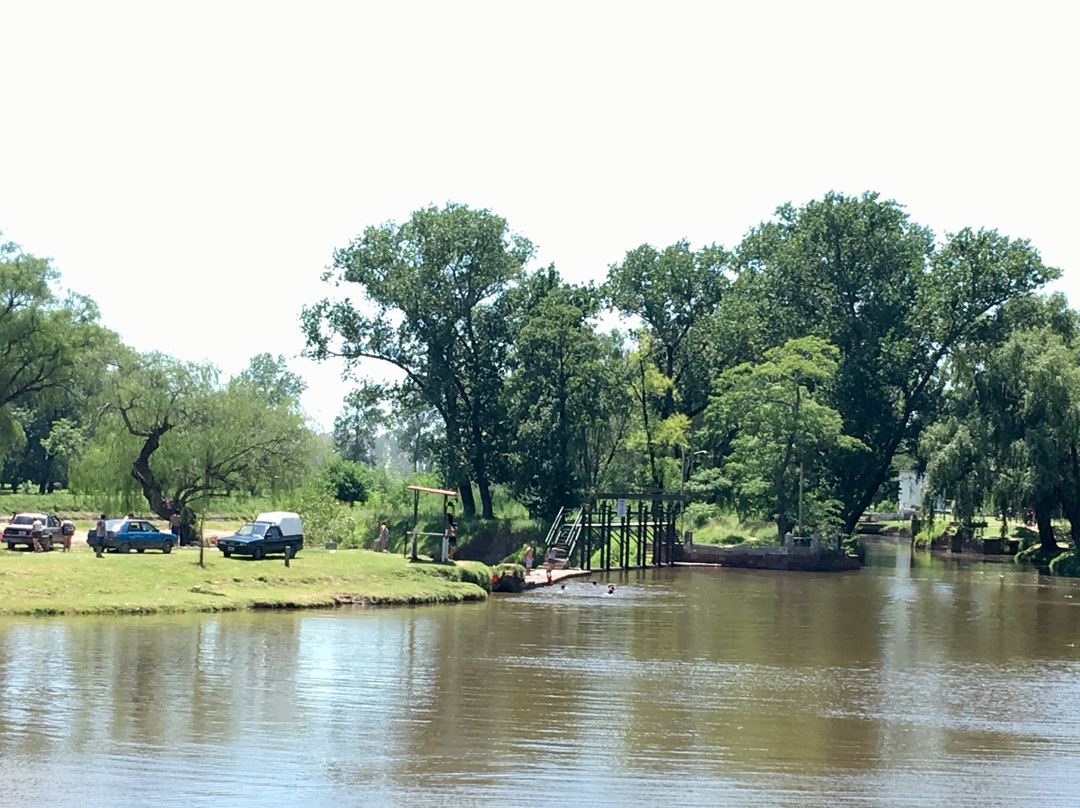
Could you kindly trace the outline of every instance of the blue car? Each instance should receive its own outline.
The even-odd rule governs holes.
[[[105,522],[107,534],[103,545],[104,549],[126,554],[132,550],[141,553],[148,549],[159,550],[165,554],[170,553],[175,545],[175,538],[172,534],[160,531],[147,521],[138,519],[112,519]],[[88,543],[95,548],[98,541],[95,528],[91,528],[88,534]]]

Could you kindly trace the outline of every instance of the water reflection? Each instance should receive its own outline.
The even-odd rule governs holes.
[[[964,564],[909,555],[906,546],[875,545],[867,569],[837,576],[708,569],[680,569],[611,574],[615,594],[587,579],[477,605],[396,610],[59,620],[10,619],[0,629],[0,773],[3,805],[493,805],[521,799],[540,805],[823,805],[1068,805],[1080,798],[1071,770],[1080,744],[1077,586],[996,564]]]

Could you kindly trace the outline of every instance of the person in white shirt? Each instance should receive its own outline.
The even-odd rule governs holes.
[[[43,536],[43,524],[39,517],[35,517],[32,524],[31,535],[34,552],[41,552],[42,549],[40,541]]]

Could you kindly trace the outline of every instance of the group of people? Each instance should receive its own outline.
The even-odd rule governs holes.
[[[523,561],[527,575],[531,572],[535,564],[536,552],[534,544],[529,544],[524,552]],[[558,554],[555,545],[549,547],[545,555],[544,562],[544,566],[550,571],[555,565],[558,559]]]
[[[90,542],[91,547],[95,550],[95,555],[99,558],[103,557],[108,530],[106,523],[108,517],[103,512],[96,521]],[[174,536],[176,547],[182,546],[181,535],[181,519],[178,513],[173,512],[169,517],[170,533]],[[134,513],[127,513],[126,519],[135,519]]]
[[[456,550],[457,538],[457,528],[453,513],[448,511],[446,515],[446,519],[447,523],[444,535],[447,541],[447,560],[453,561]],[[389,532],[386,520],[380,522],[378,536],[376,540],[375,552],[386,552],[389,538]]]
[[[40,518],[35,516],[31,528],[31,539],[33,552],[43,552],[44,549],[42,545],[45,537],[45,526]],[[75,530],[75,524],[69,519],[66,518],[61,521],[61,530],[62,548],[63,552],[68,552],[71,548],[71,543]],[[13,513],[11,519],[13,521],[16,514]]]
[[[102,557],[103,553],[105,540],[107,536],[106,514],[102,513],[96,521],[89,543],[94,550],[96,557]],[[31,526],[31,539],[33,552],[44,552],[43,541],[46,536],[45,525],[39,517],[35,517]],[[76,530],[74,522],[67,518],[62,518],[60,525],[60,534],[62,541],[62,551],[67,552],[71,550],[72,538]],[[176,539],[177,546],[180,546],[181,528],[181,521],[179,515],[174,513],[170,518],[170,531]],[[17,514],[13,513],[8,521],[13,521]],[[135,514],[129,513],[127,518],[133,519]]]

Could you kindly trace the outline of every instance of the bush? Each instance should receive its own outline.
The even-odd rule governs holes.
[[[685,519],[689,522],[693,529],[700,529],[705,527],[711,521],[721,515],[720,510],[716,505],[705,503],[692,503],[687,506],[685,513]]]
[[[447,580],[475,584],[487,592],[492,591],[492,569],[484,564],[469,561],[452,564],[437,563],[420,565],[425,573]]]
[[[1080,577],[1080,558],[1072,551],[1065,551],[1050,561],[1049,568],[1051,574],[1066,577]]]
[[[369,470],[358,463],[342,459],[335,454],[325,468],[325,474],[337,500],[348,503],[361,503],[366,502],[371,485]]]
[[[1053,564],[1054,560],[1061,555],[1064,551],[1048,552],[1043,551],[1041,544],[1035,544],[1022,550],[1017,553],[1014,558],[1014,562],[1020,564],[1031,564],[1038,567],[1047,567]]]
[[[492,591],[501,592],[521,592],[525,587],[525,568],[518,564],[505,563],[497,565],[494,569],[494,574],[498,576],[497,581],[493,583]]]
[[[850,535],[842,541],[842,547],[845,553],[850,554],[854,554],[859,560],[861,565],[865,565],[866,553],[866,549],[861,539],[854,535]]]
[[[347,506],[341,505],[329,491],[322,487],[309,483],[296,492],[291,509],[300,514],[304,524],[305,545],[316,546],[332,541],[343,547],[353,546],[356,540],[357,521]]]

